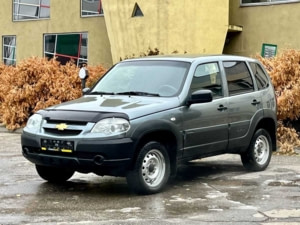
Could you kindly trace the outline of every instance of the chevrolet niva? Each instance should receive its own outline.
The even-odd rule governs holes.
[[[137,193],[150,194],[161,191],[165,186],[170,176],[174,176],[178,167],[181,163],[205,157],[228,153],[239,154],[244,167],[251,171],[262,171],[269,165],[272,153],[276,148],[276,99],[270,79],[260,62],[250,58],[226,55],[202,56],[186,56],[160,56],[126,60],[115,65],[90,89],[85,89],[83,97],[41,110],[30,117],[21,137],[23,155],[34,164],[40,177],[50,182],[63,182],[71,178],[75,171],[82,173],[93,173],[100,175],[125,176],[130,188]]]

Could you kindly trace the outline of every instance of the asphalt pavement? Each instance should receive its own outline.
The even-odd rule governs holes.
[[[226,155],[193,161],[179,168],[177,176],[171,180],[164,191],[155,195],[141,196],[130,192],[125,179],[107,176],[101,177],[91,174],[84,174],[76,173],[66,184],[56,185],[47,183],[38,176],[33,165],[21,155],[20,132],[16,133],[0,132],[0,224],[35,224],[58,225],[73,224],[77,225],[112,224],[222,224],[233,224],[246,225],[250,224],[273,225],[300,225],[300,156],[279,156],[273,155],[270,165],[265,171],[250,173],[243,168],[239,155]]]

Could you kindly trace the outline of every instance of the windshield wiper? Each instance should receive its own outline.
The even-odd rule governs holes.
[[[115,93],[118,95],[128,95],[143,96],[155,96],[159,97],[160,95],[156,93],[141,92],[137,91],[127,91],[129,92],[125,92]]]
[[[88,93],[91,95],[115,95],[115,93],[111,92],[106,92],[95,91]]]

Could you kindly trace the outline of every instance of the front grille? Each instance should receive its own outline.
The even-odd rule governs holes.
[[[73,121],[69,121],[65,122],[67,121],[55,120],[47,120],[47,124],[51,124],[55,125],[63,123],[66,123],[70,125],[79,126],[84,126],[88,123],[87,122]]]
[[[87,122],[67,121],[49,120],[45,120],[43,124],[43,129],[45,134],[53,135],[58,136],[74,136],[78,135],[87,129]]]
[[[70,136],[78,135],[83,131],[81,130],[60,130],[52,128],[44,128],[45,133],[50,134],[56,135],[60,135],[61,137],[61,135]]]

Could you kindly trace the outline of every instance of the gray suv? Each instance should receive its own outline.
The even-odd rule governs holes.
[[[252,171],[263,171],[270,162],[272,151],[276,151],[276,99],[271,81],[260,62],[251,58],[221,55],[213,56],[151,57],[138,59],[126,60],[115,65],[98,81],[92,89],[86,89],[84,96],[78,99],[41,110],[30,117],[21,137],[23,155],[36,166],[37,173],[44,179],[50,182],[63,182],[69,179],[75,172],[88,173],[92,172],[98,175],[126,176],[129,187],[138,193],[149,194],[159,192],[166,184],[170,176],[175,175],[180,163],[200,158],[227,153],[240,154],[242,162],[245,168]]]

